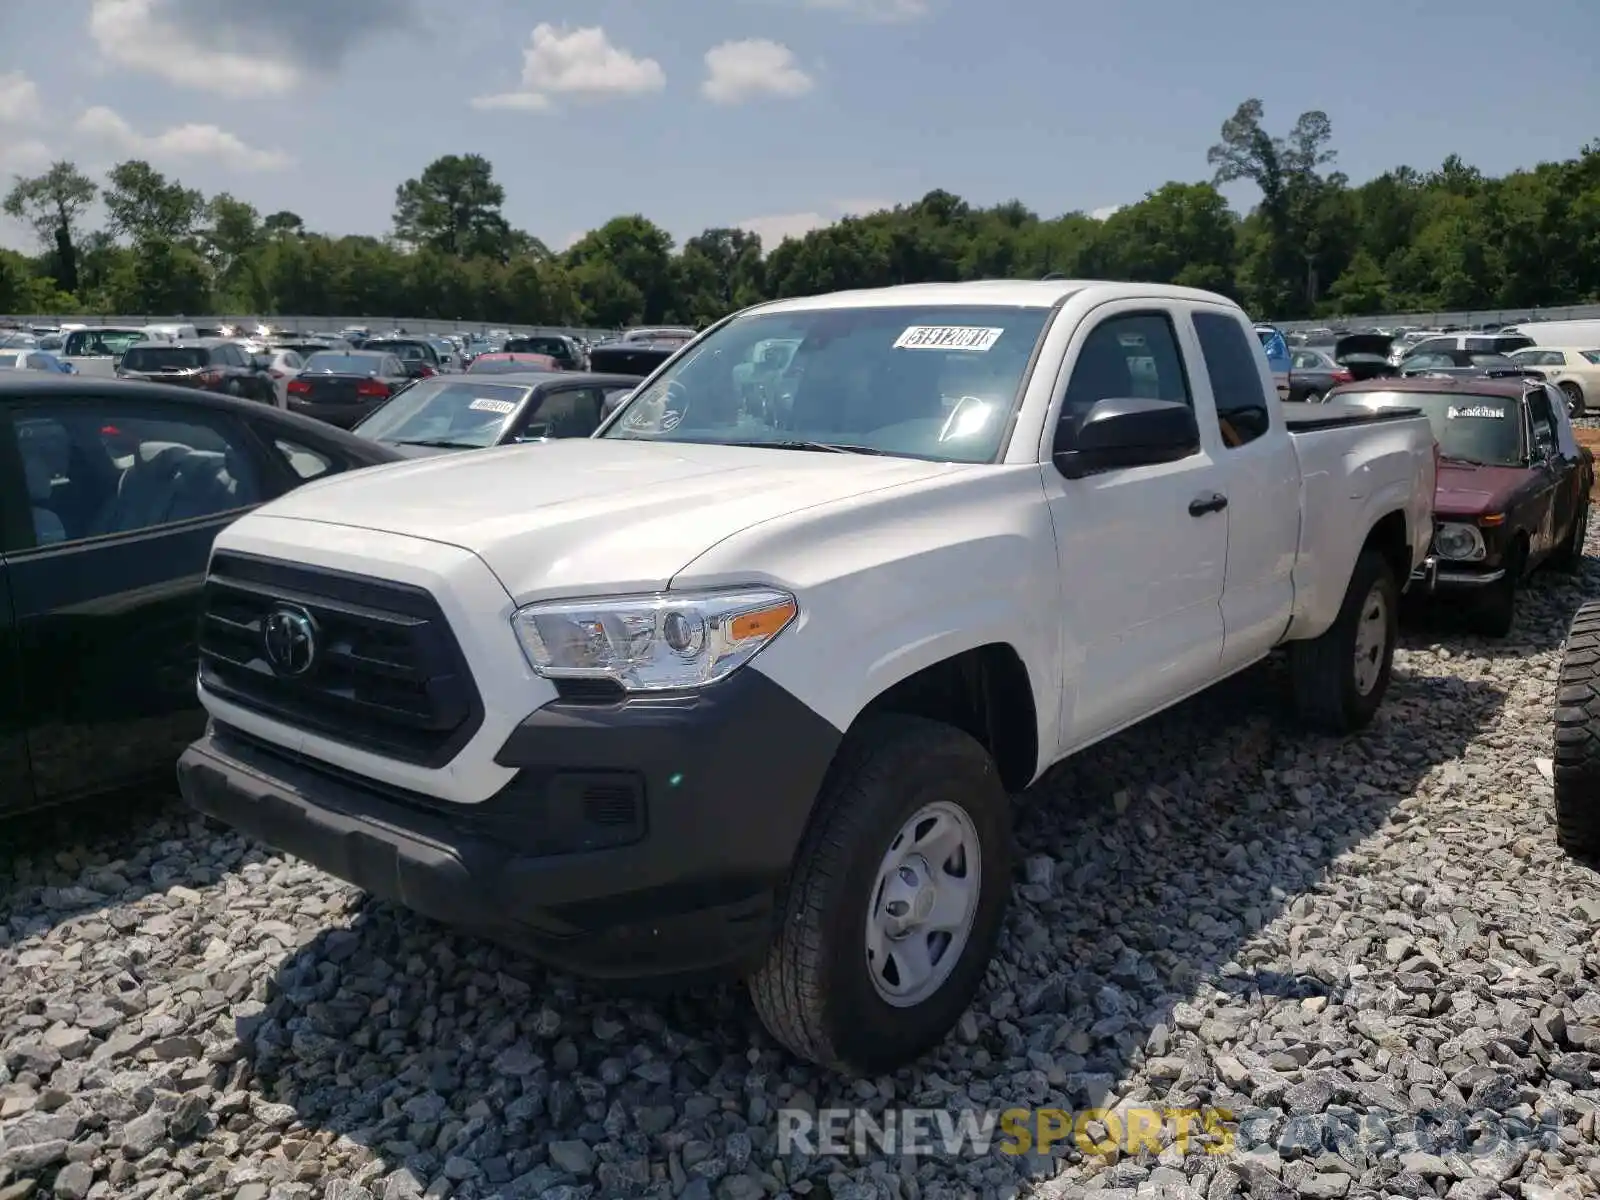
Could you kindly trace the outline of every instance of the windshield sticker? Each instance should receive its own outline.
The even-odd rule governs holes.
[[[1447,411],[1447,419],[1466,418],[1485,418],[1497,419],[1505,417],[1505,410],[1500,407],[1485,405],[1462,407],[1450,406]]]
[[[510,401],[482,398],[476,398],[469,403],[468,410],[488,412],[506,416],[515,410],[515,403]]]
[[[667,410],[662,413],[657,432],[668,433],[675,429],[680,424],[683,414],[676,410]]]
[[[893,348],[899,349],[986,352],[992,348],[1005,331],[1001,328],[938,326],[913,326],[905,329],[893,344]]]

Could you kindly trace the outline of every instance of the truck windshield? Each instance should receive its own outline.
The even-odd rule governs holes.
[[[785,448],[841,448],[938,461],[978,463],[993,460],[1004,437],[1033,352],[1050,315],[1047,308],[991,305],[835,308],[747,315],[724,325],[635,394],[599,437],[770,446]]]
[[[1429,419],[1442,456],[1456,461],[1499,466],[1522,466],[1525,462],[1521,400],[1514,397],[1433,392],[1408,392],[1367,393],[1359,398],[1368,405],[1383,408],[1414,408],[1422,410]]]

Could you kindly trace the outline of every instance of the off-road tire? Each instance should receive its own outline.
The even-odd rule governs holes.
[[[1290,664],[1295,708],[1300,721],[1315,731],[1340,737],[1363,729],[1374,717],[1389,684],[1398,632],[1400,590],[1391,565],[1381,553],[1370,547],[1363,550],[1357,560],[1338,616],[1332,626],[1317,638],[1291,643]],[[1385,604],[1387,630],[1378,679],[1369,693],[1362,696],[1355,681],[1355,639],[1363,608],[1374,588],[1381,590]]]
[[[1600,856],[1600,602],[1589,602],[1580,607],[1572,620],[1559,671],[1554,720],[1553,774],[1556,833],[1558,844],[1570,854],[1589,858]]]
[[[847,736],[829,771],[779,906],[781,926],[748,986],[758,1015],[773,1036],[796,1055],[833,1070],[875,1075],[910,1063],[942,1040],[971,1002],[991,960],[1012,887],[1010,803],[990,754],[970,735],[942,723],[894,714],[866,718]],[[866,965],[865,927],[879,867],[897,832],[919,809],[937,799],[958,804],[973,821],[981,854],[979,898],[969,937],[952,973],[935,993],[914,1007],[894,1008],[879,996]]]
[[[1580,506],[1575,514],[1572,528],[1567,538],[1549,561],[1551,567],[1559,572],[1570,573],[1576,572],[1581,568],[1584,557],[1584,542],[1586,538],[1590,506],[1589,498],[1586,494],[1580,502]]]

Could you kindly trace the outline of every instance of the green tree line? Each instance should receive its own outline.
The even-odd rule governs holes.
[[[1078,211],[1044,218],[1017,200],[979,208],[944,190],[895,208],[845,220],[770,248],[745,229],[710,228],[681,246],[643,214],[617,216],[559,254],[505,220],[505,194],[488,160],[476,154],[444,156],[398,187],[389,237],[339,236],[311,231],[294,212],[263,213],[231,193],[207,197],[139,160],[122,161],[96,182],[68,161],[14,182],[3,209],[32,228],[41,246],[36,257],[0,250],[0,312],[391,314],[482,322],[553,324],[705,323],[761,299],[879,285],[1050,274],[1184,284],[1229,293],[1255,314],[1282,319],[1400,311],[1520,308],[1600,302],[1600,140],[1568,159],[1490,178],[1452,153],[1433,171],[1400,166],[1356,187],[1337,168],[1330,121],[1322,111],[1304,112],[1284,135],[1270,133],[1260,100],[1241,103],[1207,153],[1211,179],[1166,184],[1101,221]],[[1231,209],[1219,187],[1248,183],[1256,202],[1244,215]]]

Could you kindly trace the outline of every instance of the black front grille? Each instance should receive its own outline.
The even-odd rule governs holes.
[[[199,638],[201,682],[208,691],[226,701],[342,743],[418,765],[437,767],[449,761],[482,725],[483,709],[466,663],[436,600],[422,588],[219,550],[214,556],[205,588],[205,601]],[[263,626],[271,613],[286,606],[309,615],[316,629],[317,652],[308,671],[294,677],[276,670],[267,657]]]

